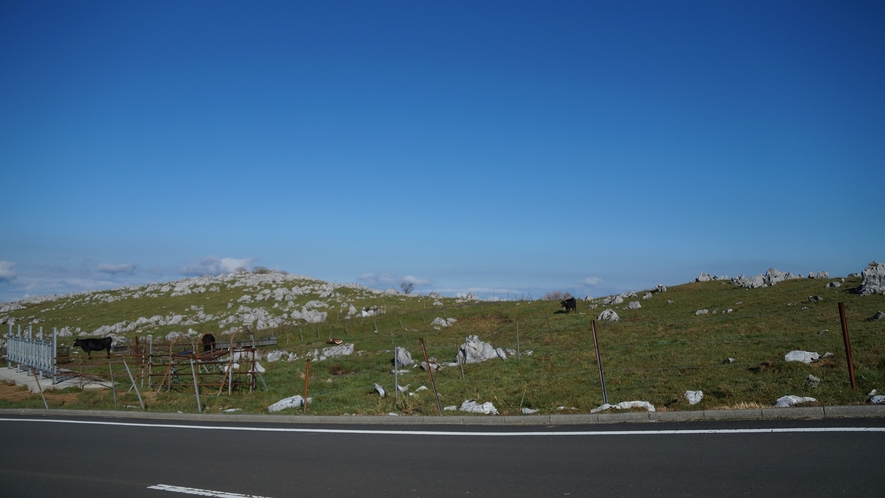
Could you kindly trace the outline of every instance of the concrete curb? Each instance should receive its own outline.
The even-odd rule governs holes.
[[[855,405],[849,406],[776,408],[669,412],[632,412],[622,413],[534,415],[497,417],[491,416],[332,416],[296,415],[211,414],[164,413],[133,411],[97,411],[53,409],[0,409],[0,415],[52,416],[127,419],[145,419],[161,421],[180,421],[224,423],[255,423],[317,425],[398,425],[402,426],[431,425],[512,426],[573,425],[585,425],[627,423],[674,422],[737,420],[806,420],[848,418],[885,418],[885,405]]]

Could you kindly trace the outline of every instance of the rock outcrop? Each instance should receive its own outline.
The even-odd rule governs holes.
[[[863,280],[858,292],[863,296],[879,293],[885,293],[885,264],[873,261],[863,270],[862,275]]]

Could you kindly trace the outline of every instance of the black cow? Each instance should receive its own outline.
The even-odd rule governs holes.
[[[113,340],[112,337],[106,337],[101,339],[76,339],[73,344],[73,347],[81,347],[84,352],[86,352],[91,359],[91,351],[97,351],[106,350],[108,358],[110,356],[110,352]]]
[[[575,310],[576,312],[576,299],[572,297],[565,300],[561,301],[561,306],[566,309],[566,313],[569,313],[570,310]]]
[[[215,343],[216,339],[211,333],[207,333],[202,336],[201,341],[203,348],[204,352],[209,352],[215,350]]]

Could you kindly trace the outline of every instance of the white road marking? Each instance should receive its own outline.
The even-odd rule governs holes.
[[[226,492],[176,486],[161,484],[150,486],[148,486],[148,489],[152,489],[179,493],[186,494],[222,498],[266,498],[256,495],[250,495],[235,493],[230,493]]]
[[[862,432],[885,433],[885,427],[813,427],[803,428],[799,427],[744,429],[690,429],[668,430],[620,430],[598,431],[513,431],[505,432],[402,430],[383,430],[307,428],[191,425],[181,424],[156,424],[129,422],[78,420],[0,418],[0,422],[28,422],[133,427],[233,431],[290,433],[402,435],[435,436],[478,436],[501,437],[542,436],[612,436],[635,435],[686,435],[709,434],[763,434],[786,433],[841,433]]]

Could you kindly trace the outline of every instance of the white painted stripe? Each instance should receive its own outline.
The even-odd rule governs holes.
[[[668,430],[618,430],[596,431],[511,431],[504,432],[405,430],[387,430],[304,428],[274,427],[218,426],[175,424],[156,424],[129,422],[51,419],[0,418],[0,422],[31,422],[154,428],[260,432],[290,433],[385,435],[450,436],[478,436],[501,437],[538,436],[612,436],[635,435],[685,435],[708,434],[764,434],[787,433],[841,433],[862,432],[885,433],[885,427],[800,427],[745,429],[690,429]]]
[[[230,493],[226,492],[176,486],[161,484],[150,486],[148,486],[148,489],[152,489],[179,493],[186,494],[222,498],[266,498],[256,495],[250,495],[235,493]]]

